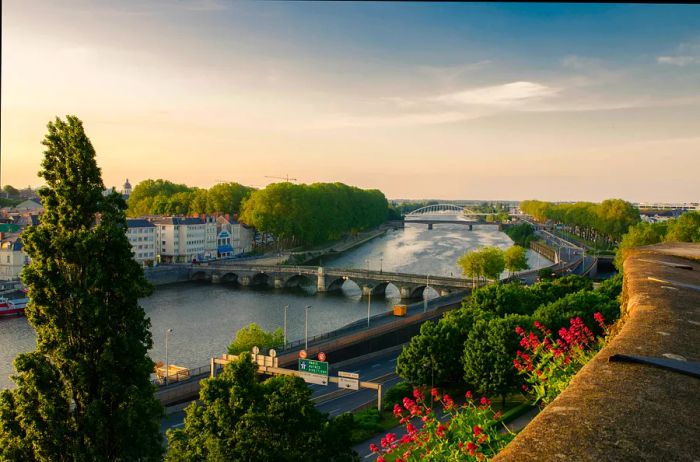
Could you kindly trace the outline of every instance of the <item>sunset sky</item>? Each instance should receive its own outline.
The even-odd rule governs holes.
[[[38,176],[47,121],[73,113],[83,120],[108,186],[158,177],[205,188],[225,179],[261,188],[271,181],[266,175],[293,177],[304,183],[338,181],[362,187],[380,189],[390,198],[601,200],[612,196],[634,201],[700,201],[700,7],[692,5],[598,5],[355,3],[180,1],[2,1],[2,183],[21,187],[41,185]]]

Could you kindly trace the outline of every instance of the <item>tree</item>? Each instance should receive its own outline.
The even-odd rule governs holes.
[[[664,241],[669,242],[700,242],[700,212],[686,212],[677,219],[670,221],[668,231],[664,237]]]
[[[526,252],[524,248],[516,245],[509,248],[505,251],[503,255],[505,268],[510,272],[508,273],[514,273],[523,270],[528,269],[529,265],[527,261],[527,256]]]
[[[519,347],[520,338],[515,331],[517,326],[530,326],[531,322],[528,316],[512,314],[505,317],[478,321],[470,332],[463,351],[464,379],[482,394],[499,394],[505,401],[505,395],[516,389],[518,382],[518,372],[513,366],[513,360]]]
[[[149,379],[154,364],[146,354],[152,343],[148,320],[137,300],[152,290],[140,266],[131,258],[131,247],[126,237],[125,203],[119,194],[103,195],[104,186],[95,159],[95,152],[78,118],[69,115],[65,121],[58,119],[48,124],[48,133],[43,142],[46,149],[40,173],[48,185],[39,191],[45,211],[39,226],[29,228],[21,235],[30,261],[21,274],[30,299],[26,312],[29,323],[36,330],[37,351],[17,356],[15,363],[17,389],[3,391],[0,401],[0,459],[61,461],[160,460],[162,449],[159,429],[162,407],[154,397]]]
[[[662,242],[668,230],[669,223],[648,223],[642,222],[629,228],[628,232],[623,237],[617,250],[614,263],[618,270],[622,271],[623,265],[627,250],[635,247],[654,244]]]
[[[228,183],[220,183],[213,186],[208,190],[208,198],[207,209],[200,212],[217,213],[224,213],[235,214],[240,212],[242,201],[249,196],[254,189],[234,182]]]
[[[234,340],[228,348],[228,353],[234,355],[244,352],[250,352],[253,346],[257,346],[264,352],[272,348],[276,348],[284,343],[284,334],[282,328],[278,328],[274,331],[269,333],[260,328],[257,324],[252,323],[248,326],[243,328],[238,331]]]
[[[19,190],[18,190],[9,184],[4,186],[2,190],[9,196],[7,197],[14,198],[19,197]]]
[[[504,252],[500,249],[496,247],[484,247],[467,253],[461,256],[456,262],[462,267],[464,275],[474,278],[484,277],[494,280],[499,280],[501,273],[505,270]]]
[[[318,411],[310,400],[311,390],[302,379],[292,376],[278,376],[259,383],[256,378],[256,372],[249,353],[243,353],[238,360],[226,365],[220,376],[201,381],[200,397],[201,405],[194,403],[187,408],[184,429],[168,430],[170,449],[166,457],[167,461],[276,461],[320,460],[337,461],[350,461],[359,460],[350,447],[348,418],[329,421]]]

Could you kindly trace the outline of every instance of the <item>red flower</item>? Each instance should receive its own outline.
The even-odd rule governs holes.
[[[432,388],[431,390],[431,394],[433,397],[437,397],[439,393],[437,388]]]
[[[475,436],[479,436],[483,431],[478,425],[474,425],[476,426],[473,426],[473,433]]]
[[[519,326],[517,326],[515,330],[515,331],[518,335],[523,336],[524,334],[524,330]]]
[[[378,457],[376,462],[385,462],[385,459],[381,456]]]
[[[422,394],[420,390],[416,388],[414,388],[413,393],[414,398],[418,401],[420,401],[422,398]]]
[[[395,404],[393,408],[393,412],[394,416],[398,418],[402,414],[403,410],[399,405],[400,404]]]
[[[474,455],[476,450],[478,446],[472,442],[468,442],[467,445],[467,449],[470,455]]]
[[[444,435],[444,429],[445,429],[442,424],[438,424],[438,426],[436,430],[436,434],[437,436],[442,438]]]
[[[369,446],[370,451],[374,453],[379,452],[379,447],[375,446],[377,445],[373,443],[372,442]]]
[[[413,425],[413,424],[409,422],[406,427],[406,429],[409,435],[412,435],[417,432],[417,430]]]
[[[472,399],[473,397],[473,395],[471,391],[467,391],[465,394],[465,397],[468,399]]]

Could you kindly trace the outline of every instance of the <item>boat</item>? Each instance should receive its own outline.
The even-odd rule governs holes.
[[[0,296],[0,317],[17,316],[21,316],[24,312],[24,310],[29,300],[28,298],[20,296],[13,298],[9,298],[4,296]]]

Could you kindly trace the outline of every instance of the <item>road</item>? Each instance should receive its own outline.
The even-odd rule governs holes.
[[[342,371],[358,373],[361,381],[378,381],[383,383],[383,393],[402,379],[395,375],[396,360],[401,350],[397,347],[378,354],[369,355],[341,363]],[[318,402],[316,406],[321,412],[326,413],[331,417],[335,417],[345,412],[349,412],[375,399],[378,393],[374,390],[362,389],[357,391],[349,390],[340,390],[335,383],[325,386],[310,384],[309,386],[312,390],[312,400]],[[165,417],[161,424],[161,433],[171,428],[181,428],[184,424],[184,410],[179,410]],[[329,370],[329,375],[337,375],[338,368],[331,364]]]

